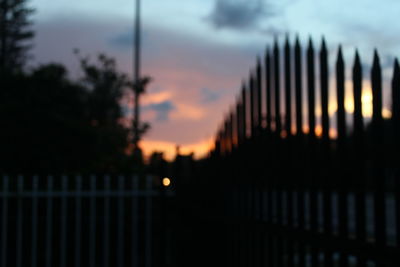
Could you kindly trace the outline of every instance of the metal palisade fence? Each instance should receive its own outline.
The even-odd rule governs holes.
[[[160,196],[171,196],[171,192],[164,192],[154,187],[154,177],[150,176],[143,177],[133,176],[96,176],[49,176],[45,177],[33,176],[1,177],[0,192],[0,205],[1,213],[0,230],[0,266],[4,267],[41,266],[45,267],[62,266],[120,266],[142,266],[146,267],[155,266],[153,262],[154,252],[160,253],[156,248],[154,233],[157,222],[153,218],[154,208]]]
[[[225,261],[229,266],[400,266],[400,160],[398,153],[400,146],[400,73],[398,61],[394,62],[390,92],[391,117],[383,112],[383,79],[379,56],[376,50],[369,75],[364,72],[359,53],[355,53],[351,76],[346,83],[345,62],[340,46],[337,52],[335,66],[330,75],[327,45],[323,39],[318,55],[310,40],[305,50],[297,37],[294,46],[286,39],[282,52],[277,41],[272,48],[267,49],[264,61],[259,60],[248,81],[244,84],[235,106],[226,118],[219,131],[209,160],[214,184],[225,197],[220,212],[228,221]],[[368,76],[372,90],[372,117],[363,116],[364,96]],[[351,93],[352,97],[346,97],[346,87]],[[330,112],[331,105],[335,107],[335,112]],[[352,110],[346,110],[349,102]]]

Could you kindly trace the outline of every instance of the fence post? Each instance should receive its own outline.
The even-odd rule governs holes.
[[[275,103],[274,101],[275,107],[275,131],[277,136],[280,137],[282,125],[281,127],[280,101],[280,61],[279,57],[280,57],[278,42],[275,38],[274,47],[274,71],[275,91]]]
[[[384,127],[382,113],[382,80],[380,62],[377,51],[375,49],[373,64],[371,72],[372,89],[373,97],[372,135],[372,148],[373,172],[374,194],[374,219],[375,241],[378,249],[382,249],[386,244],[386,220],[385,191],[385,178],[383,170],[383,139]]]
[[[261,133],[263,119],[262,116],[262,70],[260,58],[257,58],[256,74],[255,78],[256,82],[257,94],[257,119],[258,117],[257,123],[258,129],[258,133]]]
[[[244,84],[243,83],[241,92],[242,94],[242,98],[241,117],[241,130],[242,140],[244,143],[247,138],[247,117],[247,107],[246,88]]]
[[[37,236],[38,228],[38,197],[37,193],[38,189],[38,176],[34,176],[32,182],[32,215],[31,242],[31,261],[32,267],[36,267],[37,265],[37,259],[38,235]]]
[[[223,121],[222,125],[220,127],[220,131],[221,147],[221,156],[224,156],[225,155],[227,150],[226,147],[226,145],[227,141],[226,143],[225,127],[225,121]]]
[[[232,110],[229,114],[228,121],[229,119],[229,128],[228,133],[229,131],[230,147],[230,152],[232,153],[234,149],[235,145],[234,132],[234,113]]]
[[[111,178],[109,175],[105,175],[104,178],[104,217],[103,221],[104,225],[103,226],[104,230],[103,249],[103,265],[104,267],[108,267],[110,263],[110,210],[110,203],[111,185]]]
[[[53,241],[52,243],[53,237],[53,196],[51,195],[53,191],[53,177],[51,176],[47,176],[47,188],[46,209],[46,267],[51,267],[53,266],[52,262],[53,258],[52,259],[53,251]]]
[[[346,135],[345,105],[345,66],[342,53],[342,49],[340,45],[338,52],[336,67],[337,95],[337,133],[338,131],[337,140],[337,163],[340,167],[336,172],[339,178],[338,203],[338,223],[339,221],[338,229],[339,234],[345,241],[348,237],[348,220],[347,199],[348,191],[347,189],[350,177],[347,174],[348,170],[347,166]],[[348,254],[343,251],[340,255],[340,259],[339,263],[341,267],[345,267],[348,266]]]
[[[293,52],[294,52],[294,85],[295,93],[294,91],[295,103],[295,113],[296,137],[293,141],[293,146],[292,150],[295,149],[295,151],[290,153],[292,156],[290,163],[294,169],[291,173],[291,177],[295,177],[294,187],[297,189],[297,197],[296,195],[297,203],[296,208],[298,216],[298,228],[302,231],[306,230],[305,216],[305,204],[306,188],[304,183],[305,167],[305,157],[306,155],[303,151],[303,128],[303,122],[302,118],[303,114],[302,105],[302,65],[302,52],[299,37],[296,36]],[[300,262],[300,266],[304,266],[306,261],[306,246],[302,240],[301,242],[297,242],[298,248],[298,257]]]
[[[17,214],[16,231],[17,229],[16,238],[16,267],[22,267],[24,257],[23,256],[23,199],[24,181],[24,177],[20,175],[17,178]]]
[[[152,245],[152,201],[153,195],[152,197],[153,192],[152,185],[153,179],[152,181],[152,176],[146,176],[146,180],[145,201],[145,236],[146,234],[145,241],[145,252],[146,262],[145,267],[151,267],[152,265],[152,255],[151,251]]]
[[[272,74],[270,50],[269,47],[267,47],[265,59],[265,75],[266,103],[266,127],[267,133],[271,133],[271,117],[272,111],[271,100],[272,80]]]
[[[256,134],[255,128],[256,130],[256,117],[255,119],[256,111],[256,102],[257,104],[256,95],[256,91],[253,75],[254,74],[250,73],[249,81],[250,101],[250,110],[251,136],[251,137],[253,141],[255,136],[256,136],[255,132]]]
[[[394,63],[394,67],[392,83],[392,121],[394,137],[393,136],[394,141],[394,145],[395,151],[400,151],[400,138],[399,140],[400,132],[400,69],[399,64],[397,58]],[[396,244],[399,248],[400,244],[400,184],[400,173],[399,169],[398,160],[395,160],[394,164],[395,168],[395,188],[396,214],[395,213],[396,219]]]
[[[276,205],[277,225],[283,225],[283,191],[282,184],[279,178],[281,174],[280,172],[281,170],[282,151],[281,150],[282,146],[281,138],[282,128],[280,108],[280,104],[281,99],[280,95],[281,91],[280,84],[280,54],[278,42],[279,41],[275,40],[274,49],[274,60],[275,64],[274,68],[275,80],[275,123],[276,127],[275,142],[275,153],[274,170],[273,174],[274,178],[274,184],[276,192],[275,198],[276,200]],[[284,249],[283,234],[275,234],[274,237],[276,244],[276,250],[277,257],[276,257],[278,266],[283,266],[283,255]]]
[[[311,37],[309,40],[307,51],[307,75],[308,97],[308,120],[309,136],[311,141],[315,142],[315,87],[315,63],[313,43]]]
[[[285,170],[284,172],[285,176],[284,181],[287,184],[286,189],[286,194],[284,195],[286,199],[286,214],[287,224],[286,229],[292,229],[294,224],[293,221],[293,214],[294,210],[293,205],[293,197],[295,189],[294,181],[298,178],[296,172],[291,168],[286,168],[286,166],[292,165],[295,161],[295,157],[296,157],[293,153],[294,141],[292,138],[292,107],[291,109],[292,101],[292,88],[291,84],[292,75],[291,68],[292,64],[291,53],[291,47],[287,36],[285,47],[285,69],[286,91],[285,97],[286,101],[285,106],[286,127],[285,154],[282,161],[287,162],[283,165]],[[295,239],[287,234],[286,236],[286,243],[287,265],[290,267],[294,266],[295,244]]]
[[[308,143],[309,147],[308,154],[307,169],[309,172],[310,177],[309,182],[310,180],[309,206],[310,229],[313,234],[318,234],[318,198],[317,196],[318,190],[315,167],[316,161],[316,146],[315,123],[316,119],[315,112],[315,57],[313,43],[311,38],[309,38],[308,46],[307,51],[307,85],[308,107],[308,126],[309,130],[308,137]],[[319,247],[314,244],[311,247],[311,266],[315,267],[319,265]]]
[[[90,224],[89,239],[89,266],[91,267],[95,267],[96,265],[96,231],[97,226],[96,217],[96,184],[97,176],[91,174],[90,179],[90,189],[89,187],[90,196],[89,221],[90,221],[89,226]]]
[[[301,232],[305,230],[305,188],[303,182],[303,164],[302,164],[304,155],[299,151],[301,144],[300,134],[303,130],[297,125],[302,124],[301,115],[302,117],[302,111],[299,107],[299,96],[301,96],[301,75],[302,75],[300,66],[301,62],[301,50],[298,36],[296,36],[295,43],[293,51],[294,55],[294,87],[295,91],[294,93],[295,115],[296,137],[293,141],[293,152],[289,153],[290,158],[289,164],[295,169],[291,171],[290,176],[296,178],[293,181],[294,188],[296,188],[296,204],[295,208],[297,212],[297,220],[298,222],[297,227]],[[303,240],[297,240],[296,245],[297,243],[298,266],[305,266],[306,256],[305,245]]]
[[[240,99],[238,99],[236,105],[236,129],[235,133],[237,137],[237,147],[239,148],[242,143],[242,138],[241,133],[242,129],[241,120],[242,113],[241,111],[242,105],[240,101]]]
[[[76,193],[75,196],[76,209],[75,210],[75,267],[80,267],[81,265],[81,243],[82,237],[81,239],[82,227],[82,176],[78,175],[75,180],[76,185],[75,186]]]
[[[125,177],[123,176],[118,176],[117,179],[117,206],[117,228],[118,226],[117,233],[118,246],[117,251],[117,266],[119,267],[123,267],[125,263],[124,259],[125,255],[124,250],[125,250],[124,239],[124,231],[125,233],[124,224],[124,190],[125,182],[124,184]]]
[[[354,108],[353,118],[354,124],[353,134],[354,142],[354,164],[356,184],[355,188],[356,230],[356,238],[361,242],[366,242],[366,220],[367,222],[366,213],[365,184],[364,178],[365,180],[364,149],[364,125],[362,111],[362,66],[358,52],[356,50],[353,71],[353,86]],[[357,257],[357,266],[362,267],[366,265],[366,259],[363,257]]]
[[[226,141],[226,155],[228,155],[229,154],[231,150],[230,151],[231,147],[231,142],[229,130],[230,126],[229,128],[229,117],[225,117],[224,133],[224,137]]]
[[[8,266],[7,263],[7,257],[8,251],[7,247],[8,241],[8,229],[7,231],[8,225],[8,205],[9,195],[8,197],[9,191],[9,178],[7,175],[3,176],[3,193],[2,200],[3,198],[2,207],[2,226],[1,245],[2,243],[1,250],[2,250],[1,255],[1,266],[4,267]]]
[[[68,207],[67,199],[68,189],[68,177],[66,176],[62,176],[61,179],[61,217],[60,215],[61,223],[60,228],[61,226],[60,241],[60,266],[63,267],[67,266],[67,259],[66,255],[67,249],[67,229]]]
[[[328,53],[325,41],[325,39],[322,39],[322,42],[320,54],[320,60],[321,90],[321,103],[322,119],[321,117],[322,123],[322,137],[324,153],[329,151],[329,132],[330,128],[329,115],[329,108],[328,103],[329,105],[328,95],[329,87],[328,83],[329,81],[328,77],[329,73],[328,66]]]
[[[231,147],[232,143],[231,144],[230,125],[230,116],[228,112],[225,117],[225,137],[227,141],[227,154],[229,155],[231,151]]]
[[[133,220],[132,229],[133,227],[132,236],[132,240],[133,244],[132,249],[132,267],[139,267],[139,242],[140,238],[139,233],[140,233],[139,228],[139,213],[140,215],[139,206],[139,177],[136,175],[133,176],[132,199],[132,216]]]
[[[296,108],[296,134],[299,139],[302,135],[303,131],[302,126],[303,128],[303,120],[302,111],[303,113],[302,104],[302,66],[301,47],[298,35],[296,38],[294,51],[295,53],[295,86]]]
[[[291,54],[289,40],[288,35],[286,38],[284,51],[285,67],[285,74],[284,72],[285,80],[285,129],[287,137],[291,136],[292,115],[291,106],[291,97],[292,99],[291,90],[291,77],[292,79],[291,72]]]
[[[328,67],[328,53],[326,45],[324,38],[323,37],[321,46],[320,57],[320,64],[321,86],[321,97],[322,119],[322,148],[323,164],[321,164],[321,175],[324,190],[323,195],[323,206],[324,228],[324,232],[327,236],[332,234],[332,212],[331,205],[332,201],[331,197],[330,178],[330,140],[329,133],[330,129],[329,116],[329,102],[328,98],[329,92],[328,78],[329,74]],[[329,267],[333,266],[332,253],[331,249],[329,248],[330,244],[325,243],[326,246],[324,256],[324,266]]]

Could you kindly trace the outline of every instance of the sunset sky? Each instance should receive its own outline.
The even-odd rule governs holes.
[[[197,156],[204,155],[208,150],[219,123],[234,101],[242,80],[246,78],[258,55],[263,55],[266,46],[276,35],[281,41],[287,33],[292,40],[297,33],[303,41],[313,36],[318,46],[322,35],[326,36],[331,54],[330,63],[334,63],[333,57],[340,42],[343,46],[348,69],[352,63],[355,46],[359,48],[365,68],[364,75],[368,78],[373,49],[379,49],[386,77],[390,77],[390,70],[394,57],[400,54],[400,25],[398,21],[400,0],[323,0],[278,0],[143,0],[143,73],[154,78],[142,103],[143,119],[151,123],[152,128],[142,144],[146,154],[153,150],[164,150],[168,159],[174,155],[176,145],[180,145],[183,153],[195,152]],[[74,48],[79,48],[82,54],[94,55],[100,51],[116,58],[120,70],[130,75],[132,71],[132,37],[134,0],[33,0],[29,3],[37,10],[33,18],[36,35],[34,44],[32,65],[51,62],[59,62],[68,65],[71,77],[79,77],[78,62],[72,52]],[[387,92],[384,100],[386,108],[389,108]],[[348,109],[351,112],[351,103],[347,103]],[[350,93],[351,86],[345,89]],[[369,97],[366,91],[366,104]]]

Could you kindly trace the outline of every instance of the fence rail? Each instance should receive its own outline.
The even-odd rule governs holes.
[[[287,38],[282,50],[276,40],[272,48],[268,47],[263,62],[259,59],[255,68],[250,74],[249,82],[244,84],[234,109],[228,114],[217,135],[214,149],[209,160],[209,174],[220,189],[214,196],[217,202],[219,194],[226,195],[223,208],[219,212],[224,214],[232,226],[227,230],[228,241],[224,243],[227,249],[226,262],[234,266],[400,266],[400,164],[398,154],[400,150],[400,72],[398,61],[394,61],[391,87],[391,116],[383,117],[383,85],[382,70],[378,54],[375,50],[370,75],[370,82],[372,89],[372,118],[367,120],[363,115],[363,97],[366,82],[360,55],[355,52],[351,78],[346,80],[345,63],[342,48],[338,48],[334,71],[329,71],[329,55],[326,43],[323,39],[320,50],[316,52],[311,38],[305,50],[297,37],[293,46]],[[346,98],[346,85],[351,83],[352,99]],[[350,114],[345,106],[349,101],[353,107]],[[330,106],[337,107],[334,114],[330,114]],[[320,105],[316,105],[318,96]]]

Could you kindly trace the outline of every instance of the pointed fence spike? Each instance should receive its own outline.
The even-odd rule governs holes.
[[[375,122],[376,127],[375,127],[377,131],[381,123],[382,117],[382,76],[379,56],[377,51],[375,48],[374,52],[373,65],[371,71],[371,81],[372,85],[373,101],[373,122]]]
[[[339,149],[343,152],[343,148],[344,144],[343,144],[346,133],[345,110],[345,104],[344,106],[345,98],[345,70],[343,57],[342,50],[341,46],[339,46],[337,60],[336,67],[337,101],[337,123],[338,139],[338,143]]]
[[[291,51],[290,46],[288,41],[285,45],[284,58],[284,68],[285,95],[285,127],[286,135],[289,136],[291,135],[292,114],[291,109],[292,104],[291,103],[291,68]]]
[[[262,119],[263,121],[262,114],[262,69],[261,60],[259,56],[257,62],[256,74],[256,78],[257,96],[257,126],[259,130],[262,128]]]
[[[374,49],[373,63],[372,68],[373,69],[375,69],[380,68],[380,59],[379,54],[377,50],[378,49]]]
[[[250,76],[248,84],[249,88],[250,96],[250,107],[249,105],[250,113],[250,121],[251,137],[254,137],[255,119],[255,94],[254,81],[252,72],[250,72]]]
[[[326,41],[324,36],[322,36],[322,41],[321,45],[322,49],[326,49]]]
[[[396,137],[398,133],[399,135],[400,129],[399,125],[400,115],[400,71],[399,64],[397,59],[395,59],[394,62],[393,72],[392,85],[392,118],[395,124],[394,124],[396,132]]]
[[[328,57],[327,50],[324,37],[323,36],[320,54],[320,79],[321,101],[321,106],[322,114],[321,118],[322,126],[322,136],[324,144],[327,150],[329,146],[329,132],[330,128],[329,115],[328,107],[329,99],[329,79],[328,74],[329,76],[328,63]]]
[[[343,46],[339,45],[338,52],[338,61],[343,62],[344,61],[343,58],[342,47]]]
[[[296,132],[298,137],[302,136],[303,130],[303,118],[302,111],[303,107],[302,98],[302,68],[301,47],[300,42],[298,38],[297,37],[294,51],[295,61],[295,95],[296,127]]]
[[[265,93],[266,113],[266,128],[268,133],[270,132],[271,128],[271,110],[272,112],[271,103],[271,90],[272,80],[271,82],[272,77],[271,70],[271,66],[270,49],[268,48],[266,52],[265,61]]]
[[[269,46],[268,45],[266,51],[265,55],[266,59],[268,57],[270,57],[271,53],[271,47]]]
[[[273,47],[274,51],[279,50],[279,43],[277,37],[274,41],[274,46]]]
[[[296,35],[295,44],[296,47],[300,47],[300,42],[299,35]]]
[[[359,53],[357,48],[355,51],[355,64],[360,64],[360,60],[361,62],[360,58]]]
[[[290,35],[286,34],[285,41],[285,47],[289,47],[290,45],[289,36]]]
[[[372,96],[373,108],[372,121],[371,126],[372,146],[371,150],[373,163],[372,166],[372,175],[374,190],[374,222],[375,242],[377,246],[382,246],[386,245],[387,237],[385,232],[386,220],[386,214],[384,194],[385,186],[382,178],[384,171],[382,167],[382,160],[384,157],[383,149],[384,143],[384,135],[385,129],[382,114],[382,70],[380,64],[379,56],[376,48],[374,52],[373,66],[371,72]]]
[[[281,99],[280,98],[280,80],[281,76],[280,75],[280,57],[279,48],[277,43],[275,43],[274,52],[274,56],[273,54],[274,60],[273,68],[275,85],[274,91],[275,93],[274,105],[275,107],[275,131],[279,137],[281,133],[281,120],[280,103]]]
[[[394,132],[394,136],[398,137],[400,133],[400,69],[399,64],[397,59],[395,59],[394,62],[392,84],[392,120],[391,118]],[[400,147],[400,139],[399,141],[397,137],[395,140],[395,149],[397,152]],[[397,237],[398,242],[400,242],[400,225],[396,228],[399,232],[399,233]],[[396,215],[397,219],[400,219],[400,209],[398,209]]]
[[[256,61],[257,61],[256,65],[257,64],[256,68],[256,72],[260,71],[258,70],[261,69],[261,57],[259,56],[258,55]]]
[[[394,61],[393,73],[392,86],[392,118],[391,118],[393,129],[393,136],[394,146],[392,151],[399,151],[400,147],[400,141],[398,137],[400,133],[400,72],[399,63],[396,57]],[[395,194],[397,195],[396,202],[396,206],[395,216],[397,221],[400,221],[400,198],[398,197],[400,193],[400,182],[397,175],[397,178],[394,187],[396,189]],[[396,230],[397,234],[396,239],[396,243],[400,245],[400,225],[398,222],[396,225]],[[399,164],[398,158],[395,162],[395,164]]]
[[[313,41],[311,36],[309,36],[308,44],[309,48],[313,48]]]
[[[308,100],[308,122],[309,134],[311,138],[311,142],[313,142],[315,137],[315,126],[316,122],[315,109],[315,65],[314,50],[311,36],[310,36],[308,45],[307,54],[307,78],[308,96],[307,94]]]

